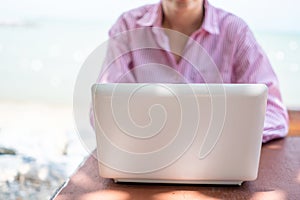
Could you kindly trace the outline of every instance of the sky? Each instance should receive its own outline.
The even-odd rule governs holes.
[[[43,18],[69,19],[92,20],[103,20],[114,21],[120,14],[129,9],[145,4],[158,2],[158,0],[112,0],[108,1],[100,0],[28,0],[0,0],[0,21],[11,20],[29,20]],[[210,0],[211,3],[217,6],[227,10],[243,18],[252,28],[262,30],[271,30],[294,31],[300,32],[300,26],[296,19],[300,19],[300,0],[271,0]]]

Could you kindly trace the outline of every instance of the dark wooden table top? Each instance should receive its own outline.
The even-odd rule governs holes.
[[[289,136],[300,136],[300,110],[290,110],[288,111],[289,117]]]
[[[91,155],[87,159],[67,182],[55,197],[56,200],[69,199],[78,199],[82,200],[89,199],[122,200],[137,199],[149,199],[153,200],[166,199],[203,199],[207,200],[218,199],[244,199],[255,200],[259,199],[268,200],[300,200],[300,137],[287,137],[287,138],[271,142],[263,146],[262,151],[258,176],[257,180],[250,182],[245,182],[240,186],[233,186],[193,185],[150,184],[115,183],[110,179],[101,178],[98,173],[97,160]]]

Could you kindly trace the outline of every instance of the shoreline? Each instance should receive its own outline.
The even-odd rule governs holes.
[[[75,128],[73,120],[72,106],[68,105],[51,104],[38,102],[0,101],[0,148],[7,150],[13,150],[16,154],[0,154],[0,170],[1,174],[0,183],[0,199],[49,199],[55,191],[77,168],[88,153],[82,145]]]

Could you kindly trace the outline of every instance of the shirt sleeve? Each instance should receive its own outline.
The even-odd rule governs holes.
[[[122,15],[109,31],[109,39],[106,44],[106,55],[102,65],[101,71],[97,79],[96,83],[130,83],[135,82],[135,78],[133,73],[131,73],[132,67],[133,69],[132,63],[132,59],[129,42],[130,44],[130,31],[129,31],[125,21]],[[95,128],[95,123],[93,107],[91,104],[89,113],[90,117],[90,123],[93,128]]]
[[[97,80],[97,83],[112,83],[121,82],[126,83],[135,82],[135,77],[131,71],[133,67],[132,62],[132,58],[130,46],[130,38],[131,32],[127,26],[125,21],[122,15],[109,31],[109,39],[107,42],[106,56],[102,66],[101,72]]]
[[[241,32],[237,44],[237,49],[235,55],[234,71],[237,84],[238,83],[261,83],[265,84],[268,88],[267,106],[265,120],[264,124],[263,139],[263,144],[273,139],[278,138],[284,137],[288,132],[288,116],[286,108],[282,101],[278,80],[274,71],[266,55],[262,49],[256,41],[250,29],[246,26]]]

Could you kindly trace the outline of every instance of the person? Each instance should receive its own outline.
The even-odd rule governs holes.
[[[288,131],[288,114],[281,97],[278,80],[266,55],[256,40],[247,24],[240,18],[228,12],[213,6],[206,0],[162,0],[156,4],[143,6],[123,13],[109,31],[110,39],[107,52],[107,56],[102,70],[97,81],[98,83],[119,82],[148,82],[187,83],[264,83],[268,88],[267,108],[263,134],[263,144],[273,139],[284,137]]]

